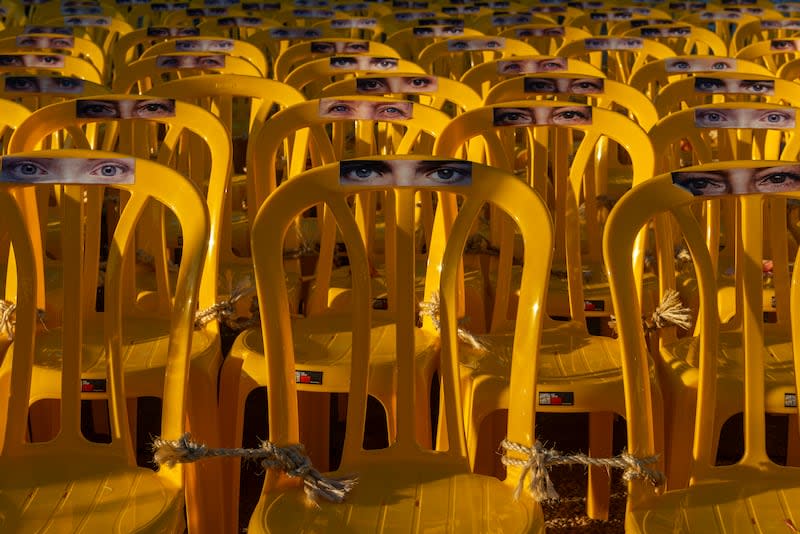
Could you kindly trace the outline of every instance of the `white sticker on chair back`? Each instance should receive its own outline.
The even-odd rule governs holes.
[[[65,94],[82,94],[85,88],[85,83],[82,79],[59,76],[45,76],[6,76],[4,79],[4,88],[5,92],[18,93],[42,93]]]
[[[328,118],[390,121],[405,120],[413,118],[413,103],[409,101],[375,101],[364,99],[352,99],[324,98],[319,100],[319,116]]]
[[[615,38],[594,37],[590,38],[584,39],[584,48],[587,50],[597,51],[616,50],[635,50],[643,48],[643,40],[640,38],[631,37],[627,38]]]
[[[736,12],[730,11],[704,11],[699,14],[700,18],[707,20],[737,20],[741,19],[741,14]]]
[[[334,10],[320,9],[296,9],[292,11],[292,15],[296,18],[321,19],[332,19],[335,15]]]
[[[491,23],[493,27],[508,26],[531,23],[533,17],[528,13],[516,13],[510,14],[496,15],[491,18]]]
[[[187,54],[183,55],[160,55],[156,57],[156,66],[162,68],[187,69],[215,69],[224,68],[226,63],[226,56],[221,54],[207,55],[200,54],[200,55]]]
[[[642,26],[656,25],[661,24],[670,24],[674,22],[672,19],[659,18],[657,19],[635,19],[630,21],[630,28],[638,28]]]
[[[524,91],[528,93],[557,94],[602,94],[604,91],[604,79],[592,77],[525,77],[523,83]]]
[[[280,2],[258,3],[248,3],[244,2],[241,4],[243,10],[248,11],[269,11],[280,10],[281,6]]]
[[[228,14],[228,11],[226,7],[212,7],[208,8],[187,8],[186,11],[187,16],[196,17],[206,17],[223,16]]]
[[[76,184],[134,184],[135,172],[135,160],[131,158],[106,158],[34,157],[4,156],[0,165],[0,182],[23,183]]]
[[[676,73],[714,71],[729,71],[737,69],[737,60],[732,58],[722,57],[691,57],[685,56],[683,57],[669,58],[664,60],[665,72],[672,72]]]
[[[158,12],[175,11],[184,10],[188,8],[189,4],[188,2],[166,3],[160,3],[150,3],[150,9],[154,12]]]
[[[369,52],[369,41],[316,41],[309,43],[309,51],[313,54],[357,54]]]
[[[74,37],[70,36],[56,36],[44,34],[26,34],[17,36],[15,40],[17,47],[21,48],[40,49],[46,49],[50,48],[61,49],[69,49],[74,48]]]
[[[776,51],[787,52],[794,52],[800,49],[800,39],[774,39],[770,41],[770,50]]]
[[[796,122],[796,108],[752,108],[748,107],[732,108],[725,108],[703,107],[694,109],[695,126],[699,128],[742,128],[765,129],[794,129]]]
[[[517,59],[503,60],[497,61],[497,72],[501,75],[511,76],[526,73],[549,72],[567,71],[568,63],[567,58],[559,57],[536,57],[538,58]]]
[[[561,125],[565,126],[580,125],[592,125],[592,110],[591,106],[571,105],[565,106],[493,107],[493,125],[499,126]]]
[[[259,27],[263,25],[265,20],[260,17],[251,16],[247,17],[222,17],[217,20],[217,25],[221,27],[229,27],[233,26],[244,27]]]
[[[57,34],[69,36],[74,35],[74,30],[72,27],[60,26],[48,26],[28,25],[23,28],[22,34]]]
[[[369,77],[360,77],[355,79],[356,87],[356,91],[361,94],[402,94],[425,93],[436,92],[438,89],[438,78],[434,76],[422,76]]]
[[[800,191],[800,165],[788,163],[785,165],[765,167],[727,168],[715,170],[711,169],[700,171],[680,171],[671,173],[673,183],[696,196],[713,196],[774,193],[795,192]]]
[[[464,160],[425,160],[397,158],[389,160],[347,160],[340,162],[339,176],[340,184],[350,186],[387,186],[426,188],[434,188],[444,186],[469,186],[472,182],[472,163]]]
[[[751,80],[739,78],[718,78],[697,76],[693,78],[695,91],[699,93],[745,94],[771,95],[775,94],[775,80]]]
[[[150,118],[163,118],[175,116],[175,99],[159,98],[141,98],[139,99],[127,99],[117,100],[107,99],[81,99],[75,100],[76,109],[75,116],[79,118],[113,119]]]
[[[447,41],[447,49],[451,52],[478,51],[482,51],[501,50],[505,49],[506,39],[501,37],[485,38],[475,38],[453,39]]]

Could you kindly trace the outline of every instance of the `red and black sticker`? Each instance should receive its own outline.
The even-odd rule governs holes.
[[[574,392],[539,392],[539,406],[574,406]]]
[[[296,370],[295,373],[296,379],[296,383],[300,384],[317,385],[322,385],[323,381],[323,372],[317,371]]]
[[[604,301],[602,300],[584,300],[584,311],[596,312],[600,312],[605,310]]]
[[[376,310],[388,310],[388,298],[383,297],[373,299],[372,308]]]
[[[786,393],[784,397],[784,407],[789,408],[797,408],[797,395],[794,393]]]
[[[85,393],[97,393],[106,392],[106,379],[81,379],[81,391]]]

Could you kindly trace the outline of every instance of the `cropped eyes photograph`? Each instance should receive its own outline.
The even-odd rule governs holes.
[[[670,58],[664,60],[665,72],[695,72],[719,70],[721,71],[734,70],[737,68],[737,60],[729,58],[719,58],[709,57],[701,58],[682,57],[678,58]]]
[[[800,40],[796,39],[774,39],[770,41],[770,50],[783,51],[789,52],[798,50],[798,44]]]
[[[356,89],[359,94],[396,94],[417,93],[434,92],[438,90],[438,79],[433,76],[399,76],[395,77],[364,77],[356,78]]]
[[[800,21],[796,20],[763,20],[760,24],[762,29],[775,29],[779,28],[786,29],[800,29]]]
[[[233,40],[227,39],[207,39],[185,40],[175,40],[175,51],[229,51],[233,49],[234,45]]]
[[[71,94],[82,94],[85,87],[84,81],[78,78],[41,76],[10,76],[4,78],[4,91],[9,92],[42,93]]]
[[[416,27],[412,28],[412,35],[419,38],[430,37],[446,37],[459,36],[464,34],[464,30],[463,27],[455,26],[425,26],[421,27]]]
[[[431,187],[439,185],[450,185],[467,186],[472,184],[472,165],[469,161],[455,160],[425,160],[396,159],[392,160],[352,160],[340,162],[340,185],[362,185],[414,187]]]
[[[791,192],[800,191],[800,165],[783,165],[785,166],[724,169],[716,171],[695,172],[685,171],[672,173],[672,180],[674,184],[688,191],[696,196],[711,196]]]
[[[66,49],[70,49],[74,47],[74,37],[70,36],[64,36],[54,37],[46,35],[28,34],[16,36],[16,45],[21,48],[48,49],[46,48]]]
[[[193,27],[149,27],[146,32],[148,36],[159,37],[191,36],[199,36],[200,32],[199,28]]]
[[[448,51],[471,51],[494,50],[501,50],[505,48],[505,38],[498,37],[496,38],[480,38],[458,39],[447,41],[447,47]]]
[[[128,100],[76,100],[76,117],[83,118],[159,118],[175,116],[175,99],[155,98],[143,100],[132,99]]]
[[[74,28],[62,26],[42,26],[28,25],[30,26],[25,26],[22,32],[23,35],[30,34],[57,34],[69,36],[74,36]]]
[[[741,14],[736,12],[728,11],[708,11],[700,13],[700,18],[710,20],[737,20],[741,18]]]
[[[304,18],[331,19],[336,15],[332,10],[322,9],[296,9],[292,11],[293,16],[299,18]]]
[[[529,9],[531,13],[566,13],[566,8],[562,6],[557,6],[539,5],[537,6],[533,6]]]
[[[472,14],[480,12],[480,8],[476,6],[443,6],[441,9],[442,13],[449,14],[447,15],[453,14],[457,15],[464,14]]]
[[[584,48],[587,50],[617,50],[640,49],[643,47],[643,40],[639,38],[588,38],[584,40]]]
[[[156,60],[156,66],[162,68],[177,68],[181,69],[186,68],[211,69],[225,67],[225,55],[159,55]]]
[[[465,21],[463,19],[453,18],[422,18],[418,20],[418,26],[436,26],[440,25],[451,26],[458,26],[462,27],[465,25]]]
[[[523,81],[524,87],[524,91],[530,93],[546,93],[581,94],[601,94],[604,90],[604,80],[601,78],[549,78],[527,77]]]
[[[630,28],[638,28],[644,26],[656,25],[663,24],[670,24],[674,22],[672,19],[636,19],[630,21]]]
[[[108,17],[97,17],[75,16],[73,17],[65,18],[63,23],[67,26],[94,26],[103,27],[111,25],[111,19]]]
[[[396,70],[400,61],[396,58],[364,56],[332,56],[329,64],[331,68],[346,70],[380,71],[387,70]]]
[[[310,53],[326,54],[341,53],[356,54],[369,52],[369,41],[321,41],[310,43]]]
[[[0,164],[0,182],[29,183],[107,184],[134,184],[135,170],[134,158],[32,158],[5,156]]]
[[[246,27],[260,27],[265,21],[259,17],[222,17],[217,20],[217,25],[220,27],[229,27],[233,26]]]
[[[691,35],[692,31],[690,26],[672,26],[674,27],[656,28],[642,28],[640,31],[642,37],[685,37]]]
[[[270,38],[278,40],[289,39],[297,39],[318,38],[322,36],[321,30],[317,29],[297,27],[293,28],[284,27],[282,28],[269,29],[269,34]]]
[[[592,111],[590,106],[563,106],[557,107],[539,106],[537,107],[497,107],[493,109],[493,125],[498,126],[554,125],[588,125],[592,123]]]
[[[337,19],[331,20],[331,28],[358,28],[367,29],[374,28],[377,24],[377,19],[373,18],[354,18],[350,19]]]
[[[331,98],[322,98],[319,104],[319,117],[369,120],[406,120],[413,117],[413,103],[409,101],[387,102],[363,100],[351,100]]]
[[[421,20],[428,19],[435,16],[437,14],[434,12],[401,12],[399,13],[395,13],[394,16],[395,20],[399,22],[404,21]]]
[[[602,12],[598,13],[590,13],[590,20],[627,20],[632,18],[632,14],[625,12],[617,12],[607,13]]]
[[[54,55],[44,54],[40,55],[32,54],[0,54],[0,67],[25,67],[48,68],[63,68],[65,63],[65,57],[61,55]]]
[[[522,73],[553,72],[566,70],[568,65],[567,59],[559,57],[549,57],[549,58],[502,60],[497,62],[498,74],[512,75]]]
[[[775,80],[749,80],[733,78],[711,78],[698,76],[694,78],[694,86],[696,92],[707,93],[746,94],[753,94],[774,95],[775,91]]]
[[[493,26],[510,26],[520,24],[527,24],[531,22],[532,18],[530,14],[514,14],[512,15],[500,15],[492,17],[491,22]]]
[[[527,28],[517,29],[515,33],[517,38],[532,37],[560,37],[565,35],[565,29],[562,27],[551,27],[547,28]]]
[[[796,119],[796,110],[792,108],[768,108],[764,109],[742,108],[699,108],[694,111],[696,128],[756,128],[787,129],[795,127]]]

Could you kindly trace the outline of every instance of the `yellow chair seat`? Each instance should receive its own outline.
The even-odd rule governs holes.
[[[138,532],[179,532],[183,523],[183,493],[178,487],[167,487],[165,479],[148,468],[120,467],[118,458],[112,463],[103,459],[101,450],[97,455],[85,456],[65,455],[59,465],[59,479],[54,481],[53,470],[56,461],[50,456],[46,462],[39,462],[33,454],[25,463],[18,460],[0,462],[0,470],[4,474],[0,481],[0,532]]]
[[[765,382],[766,407],[770,413],[796,413],[796,408],[785,408],[785,393],[795,393],[795,380],[793,370],[793,359],[790,332],[780,331],[767,323],[765,327],[764,352],[765,374],[768,378]],[[744,360],[741,344],[741,334],[737,332],[724,332],[719,337],[718,368],[718,386],[725,393],[726,402],[720,402],[718,417],[726,418],[741,410],[741,400],[744,394],[742,381]],[[664,378],[680,384],[685,388],[696,389],[698,383],[699,337],[687,337],[665,346],[661,350],[661,356],[664,364],[671,372],[664,373]]]
[[[800,524],[800,512],[795,504],[800,502],[799,472],[794,472],[791,478],[784,476],[747,476],[742,468],[739,476],[731,480],[705,481],[687,490],[670,491],[651,501],[648,506],[626,513],[625,533],[651,533],[686,532],[710,534],[721,533],[744,532],[744,525],[748,526],[747,531],[771,533],[791,532],[786,520],[790,520],[796,525]],[[716,468],[715,470],[723,471],[728,468]],[[732,483],[734,479],[741,483]]]
[[[319,509],[307,506],[303,490],[290,480],[281,487],[263,495],[251,518],[248,532],[305,533],[347,532],[352,533],[374,533],[417,532],[418,525],[437,526],[425,532],[448,532],[484,534],[495,533],[511,534],[543,531],[544,519],[540,507],[526,494],[516,501],[512,497],[513,487],[495,478],[467,473],[466,465],[450,463],[443,465],[432,460],[427,466],[421,483],[420,462],[413,462],[405,468],[394,454],[394,462],[388,464],[368,461],[350,471],[330,474],[334,477],[358,472],[358,483],[342,504],[321,503]],[[441,455],[431,455],[432,459],[447,460]],[[375,456],[387,456],[385,451],[376,451]]]
[[[322,384],[305,385],[298,380],[299,389],[323,392],[340,392],[348,390],[350,379],[352,337],[350,317],[327,314],[293,320],[293,337],[297,371],[322,372]],[[393,382],[392,374],[395,364],[395,325],[385,324],[372,329],[370,361],[370,386],[381,384],[378,388],[369,387],[370,394],[376,395],[377,391],[387,394],[386,387]],[[266,378],[267,374],[261,328],[254,328],[243,332],[236,340],[230,352],[244,359],[243,375]],[[423,329],[415,329],[415,352],[418,356],[418,366],[424,361],[426,367],[432,366],[438,358],[439,336]]]
[[[163,370],[167,360],[170,326],[167,320],[156,318],[127,318],[123,324],[122,340],[123,352],[122,360],[125,367],[126,390],[134,397],[146,396],[161,397],[163,393]],[[62,332],[60,327],[41,332],[37,336],[34,373],[31,388],[31,399],[60,398],[60,387]],[[86,379],[104,379],[106,375],[105,365],[106,357],[103,342],[103,325],[101,316],[88,323],[85,328],[82,357],[83,369],[82,377]],[[193,368],[199,365],[207,370],[219,368],[219,350],[214,338],[205,330],[195,330],[192,337]],[[48,379],[43,379],[44,373],[55,375]],[[13,343],[8,353],[13,354],[14,347]],[[56,392],[47,388],[57,388]]]

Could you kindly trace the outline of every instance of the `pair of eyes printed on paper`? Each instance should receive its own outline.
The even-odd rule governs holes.
[[[398,158],[390,160],[352,160],[340,162],[339,173],[340,184],[344,186],[389,186],[421,188],[443,186],[469,186],[472,182],[472,165],[470,161],[456,160],[422,160],[402,159]]]
[[[592,124],[592,110],[591,106],[570,105],[566,106],[543,106],[521,107],[493,107],[493,125],[498,126],[558,125],[563,126],[588,125]]]
[[[0,165],[0,182],[12,183],[51,184],[133,184],[135,176],[135,162],[133,158],[59,158],[37,157],[31,158],[12,156],[4,156]]]
[[[696,196],[707,196],[711,197],[727,195],[762,194],[795,192],[800,191],[800,165],[794,164],[789,164],[780,166],[766,167],[738,168],[702,171],[681,171],[671,173],[673,183]]]
[[[694,110],[695,126],[699,128],[743,128],[766,129],[793,129],[796,124],[796,110],[792,108],[721,108],[705,107]]]

